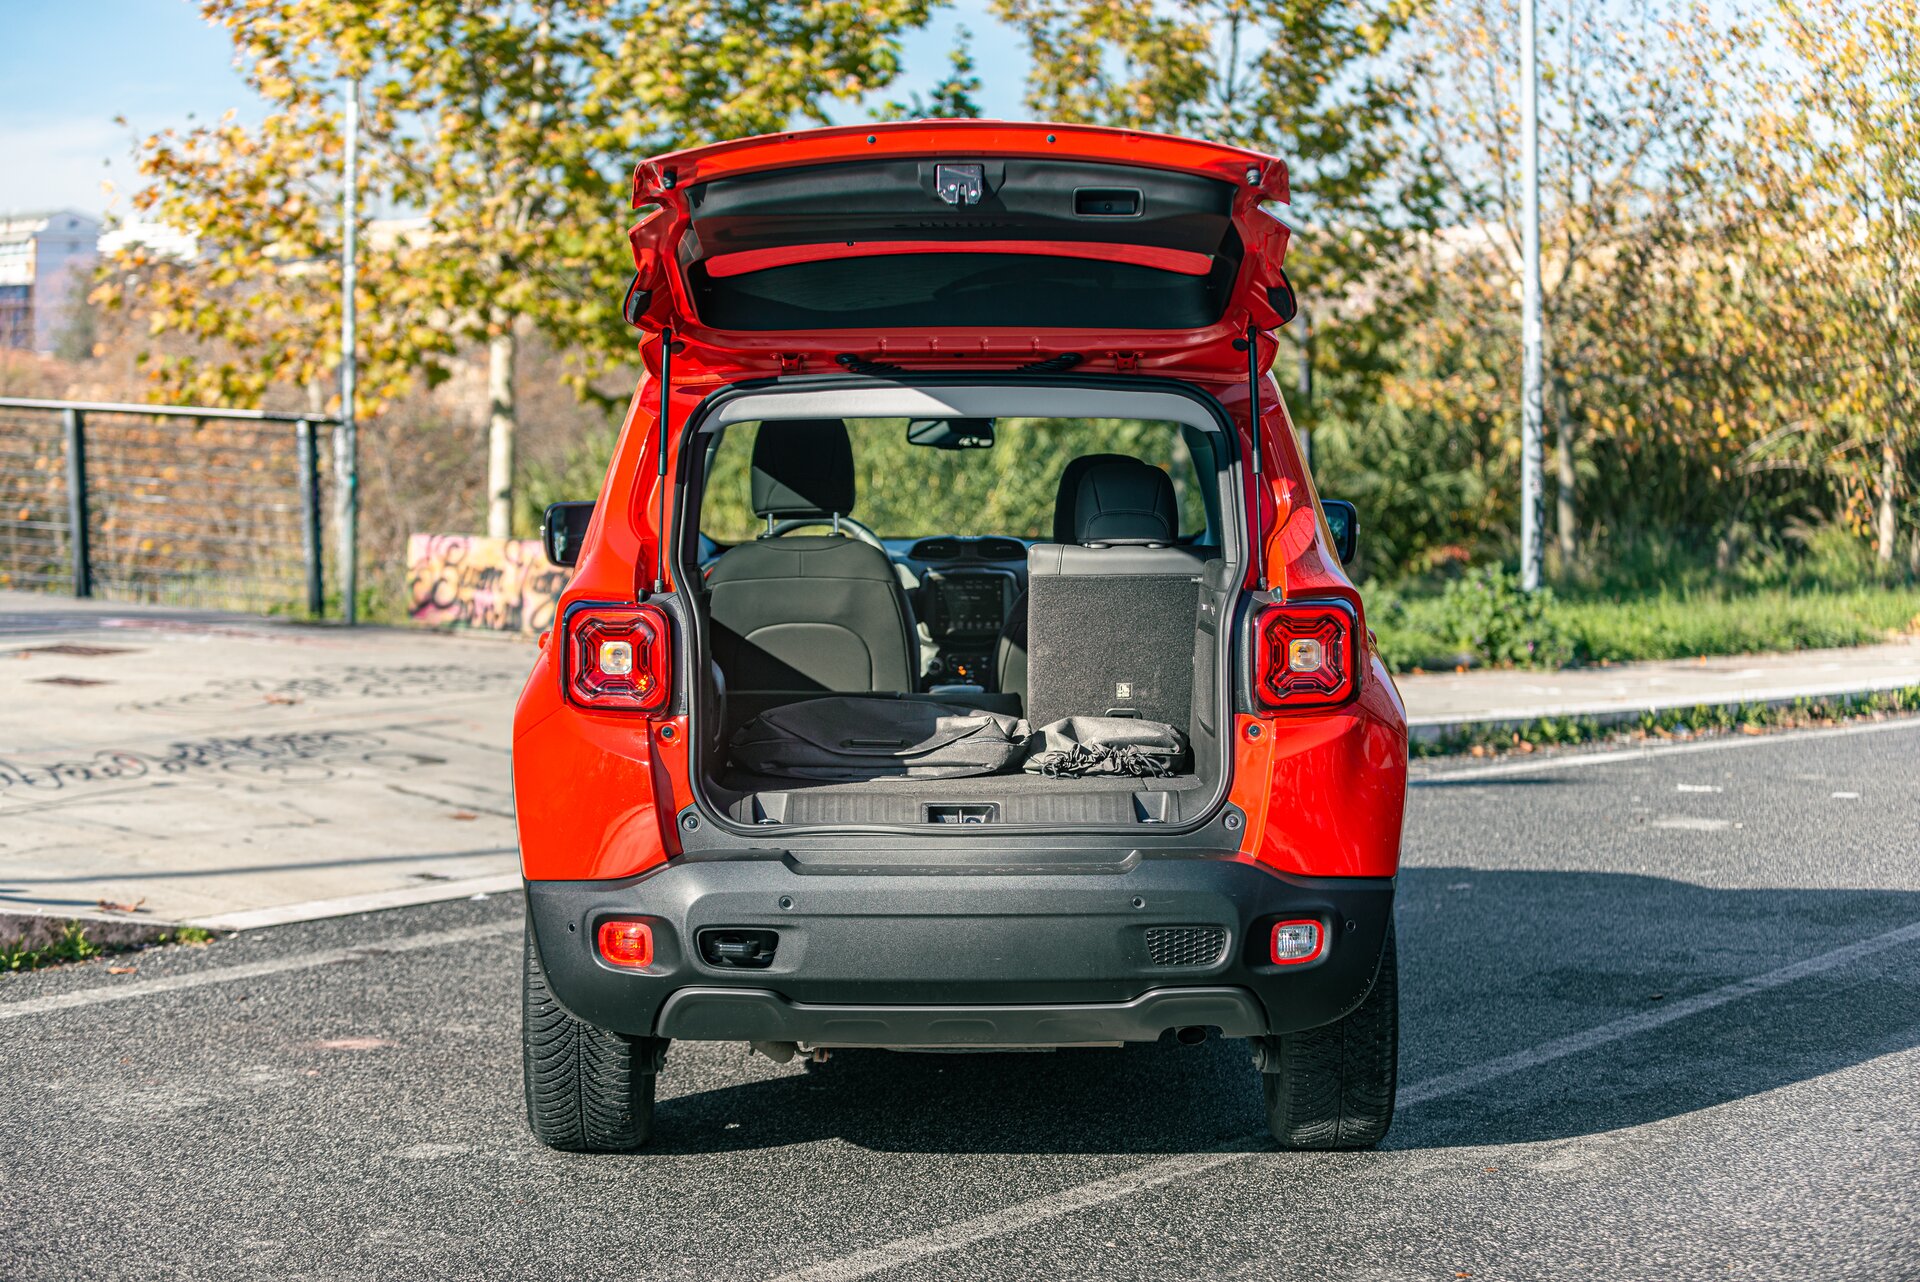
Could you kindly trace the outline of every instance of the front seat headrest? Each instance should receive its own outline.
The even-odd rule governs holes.
[[[1163,470],[1128,456],[1104,455],[1081,461],[1090,464],[1079,471],[1074,489],[1072,542],[1084,543],[1110,539],[1149,539],[1172,543],[1177,538],[1179,522],[1177,503],[1171,479]],[[1071,476],[1075,470],[1071,464],[1066,473]]]
[[[820,419],[763,422],[756,433],[751,460],[751,503],[756,516],[783,518],[849,515],[854,505],[856,485],[854,460],[849,435],[843,420]]]

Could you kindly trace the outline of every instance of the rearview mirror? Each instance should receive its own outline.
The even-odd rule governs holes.
[[[947,450],[992,448],[995,438],[995,420],[989,418],[911,419],[907,429],[907,440],[909,444]]]
[[[546,509],[541,530],[542,541],[547,558],[557,566],[573,566],[577,564],[588,526],[596,506],[594,502],[569,501],[552,504]]]
[[[1326,521],[1332,535],[1336,553],[1343,566],[1351,561],[1357,549],[1358,517],[1355,505],[1345,500],[1323,500],[1321,504]]]

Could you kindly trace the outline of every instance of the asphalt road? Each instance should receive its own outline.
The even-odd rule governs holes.
[[[0,980],[0,1276],[28,1277],[1144,1278],[1916,1277],[1920,1264],[1920,722],[1735,741],[1640,756],[1434,767],[1412,797],[1400,910],[1404,996],[1401,1112],[1379,1152],[1290,1156],[1264,1148],[1257,1079],[1238,1042],[986,1057],[843,1053],[824,1066],[776,1066],[733,1045],[676,1045],[661,1081],[656,1147],[640,1157],[569,1157],[538,1148],[520,1117],[516,959],[519,901],[511,895],[254,932],[207,947],[143,954],[137,974],[110,976],[101,964]]]

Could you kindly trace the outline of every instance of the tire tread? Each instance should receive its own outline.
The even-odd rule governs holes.
[[[1322,1027],[1265,1039],[1266,1056],[1263,1083],[1270,1129],[1281,1148],[1299,1150],[1341,1150],[1369,1148],[1382,1141],[1392,1121],[1397,1084],[1397,956],[1394,932],[1389,926],[1375,983],[1361,1006],[1339,1021]]]
[[[525,1100],[530,1128],[544,1144],[560,1150],[586,1152],[632,1152],[645,1144],[650,1134],[655,1088],[654,1057],[659,1053],[655,1039],[625,1037],[579,1020],[561,1007],[548,984],[531,929],[526,932],[523,980],[523,1057]]]

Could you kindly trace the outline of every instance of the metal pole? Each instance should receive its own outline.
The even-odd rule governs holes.
[[[1538,138],[1538,77],[1536,19],[1536,0],[1520,0],[1522,210],[1523,258],[1523,365],[1521,527],[1523,589],[1531,592],[1540,586],[1543,566],[1542,520],[1543,512],[1543,420],[1542,375],[1543,332],[1541,291]]]
[[[342,269],[342,328],[340,370],[341,419],[335,434],[335,504],[343,622],[352,626],[357,620],[357,541],[358,497],[357,490],[356,357],[357,343],[355,301],[356,289],[358,100],[358,80],[348,86],[345,114],[344,190],[342,200],[343,238]]]
[[[90,516],[88,500],[84,417],[80,411],[70,408],[63,411],[67,471],[69,543],[73,594],[78,598],[92,597],[92,584],[89,535]]]
[[[317,445],[312,423],[301,419],[296,425],[299,483],[301,503],[303,549],[306,581],[307,612],[309,617],[318,620],[324,615],[323,544],[321,524]]]

